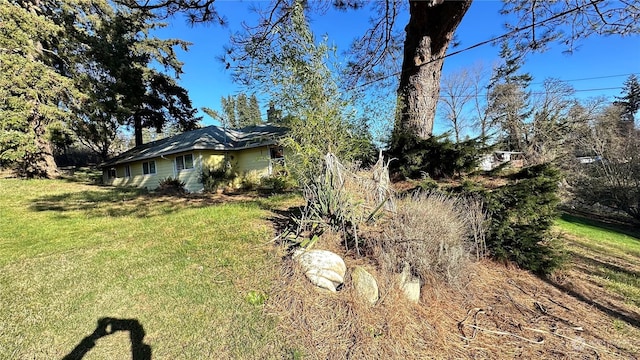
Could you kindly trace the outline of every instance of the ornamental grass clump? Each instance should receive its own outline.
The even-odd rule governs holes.
[[[384,270],[391,272],[399,272],[408,264],[413,274],[419,277],[424,282],[434,278],[456,284],[466,272],[466,268],[470,264],[472,252],[479,256],[485,247],[483,233],[485,218],[481,208],[472,202],[437,193],[418,193],[397,200],[395,214],[380,223],[380,232],[368,240],[373,257],[380,263]]]

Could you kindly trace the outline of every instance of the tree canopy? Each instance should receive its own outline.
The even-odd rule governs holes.
[[[351,83],[363,86],[390,76],[399,76],[399,117],[394,129],[394,133],[406,131],[424,139],[431,136],[436,107],[439,96],[442,66],[455,31],[473,0],[451,1],[437,0],[401,2],[392,0],[382,0],[370,2],[359,0],[340,0],[332,3],[337,8],[356,11],[367,6],[372,6],[371,27],[354,43],[349,60]],[[562,44],[569,51],[573,50],[581,38],[593,35],[631,34],[640,32],[640,26],[637,20],[640,10],[633,1],[621,0],[571,0],[552,1],[505,0],[501,14],[509,15],[505,34],[491,41],[508,40],[515,52],[543,51],[552,43]],[[233,39],[225,57],[229,67],[239,71],[234,73],[243,81],[251,78],[247,70],[253,62],[263,60],[264,49],[272,46],[274,38],[278,36],[276,29],[289,22],[298,0],[277,0],[261,11],[256,25],[245,25],[245,33]],[[183,11],[191,22],[215,22],[224,24],[226,20],[216,9],[215,0],[119,0],[127,5],[159,11],[168,16]],[[304,1],[305,10],[309,12],[321,12],[326,9],[327,3],[320,1]],[[398,15],[409,11],[409,24],[398,24]],[[402,59],[402,66],[398,68],[398,59]],[[402,27],[406,33],[402,37]]]
[[[194,129],[198,121],[186,90],[179,86],[174,77],[180,75],[182,63],[176,58],[175,47],[187,48],[187,42],[173,39],[163,40],[150,35],[151,30],[162,25],[154,14],[146,10],[130,9],[104,1],[59,0],[50,2],[1,0],[0,5],[0,94],[3,100],[0,107],[0,166],[12,168],[22,177],[50,177],[56,175],[51,140],[64,132],[73,131],[75,136],[103,159],[108,156],[114,140],[123,127],[131,128],[140,144],[143,128],[155,128],[158,132],[167,124],[173,124],[182,130]]]

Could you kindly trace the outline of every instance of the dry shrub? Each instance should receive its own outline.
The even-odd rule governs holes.
[[[470,253],[475,248],[478,257],[483,250],[484,237],[482,205],[475,201],[465,201],[437,193],[418,193],[398,200],[396,213],[380,224],[381,232],[368,241],[373,255],[387,272],[399,272],[407,263],[414,273],[424,282],[433,277],[444,280],[453,284],[458,283],[470,261]]]

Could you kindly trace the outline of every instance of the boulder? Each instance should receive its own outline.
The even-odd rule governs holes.
[[[307,278],[316,286],[335,292],[337,287],[344,282],[344,278],[346,271],[346,266],[342,258],[338,255],[332,252],[324,250],[299,250],[294,253],[294,258],[300,265]]]
[[[356,292],[360,297],[364,299],[372,305],[376,303],[379,297],[379,292],[378,288],[377,283],[374,277],[361,266],[357,266],[351,273],[351,277],[352,283]]]

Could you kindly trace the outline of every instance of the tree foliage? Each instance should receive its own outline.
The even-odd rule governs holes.
[[[151,127],[159,133],[165,125],[172,124],[183,131],[194,129],[199,119],[195,117],[196,110],[192,107],[186,90],[178,85],[173,77],[152,67],[152,63],[156,62],[177,75],[181,73],[182,64],[177,58],[174,48],[178,46],[185,50],[189,44],[183,41],[174,39],[162,40],[148,35],[149,31],[155,27],[161,26],[150,12],[135,10],[117,9],[111,14],[103,17],[102,21],[76,37],[87,45],[86,58],[77,66],[75,75],[80,87],[90,96],[87,105],[77,111],[77,118],[72,122],[73,128],[85,143],[97,149],[102,157],[106,159],[110,144],[121,125],[133,129],[137,146],[142,143],[142,129]]]
[[[328,46],[326,39],[318,43],[310,30],[304,11],[304,4],[296,1],[288,11],[288,16],[274,27],[270,47],[261,49],[259,57],[245,63],[249,68],[235,73],[239,77],[251,76],[253,82],[271,98],[274,112],[281,111],[283,115],[279,122],[290,129],[288,138],[284,142],[294,160],[287,162],[298,179],[304,182],[319,174],[324,156],[330,151],[343,161],[355,160],[372,151],[371,139],[365,124],[355,120],[354,114],[350,109],[349,102],[341,95],[338,76],[327,66],[327,61],[331,58],[333,49]],[[243,37],[234,39],[237,43],[247,47],[257,42],[254,37],[260,35],[250,33]]]
[[[561,178],[560,173],[556,167],[547,163],[526,168],[510,177],[510,183],[486,194],[485,198],[490,218],[487,237],[487,249],[498,259],[513,261],[520,266],[538,273],[550,273],[562,263],[562,255],[558,247],[554,242],[551,230],[554,220],[557,216],[557,207],[559,200],[557,195],[558,185]]]
[[[414,178],[428,177],[433,179],[448,178],[468,173],[476,169],[481,154],[489,148],[482,146],[483,140],[478,138],[455,142],[449,139],[447,133],[425,139],[407,134],[398,139],[399,147],[394,148],[396,152],[390,152],[388,156],[395,159],[390,165],[390,170],[407,178]]]
[[[407,131],[424,138],[431,136],[436,107],[440,91],[440,76],[446,51],[456,29],[471,4],[472,0],[458,1],[430,0],[401,2],[393,0],[382,0],[367,2],[360,0],[340,0],[332,3],[339,9],[354,10],[369,7],[373,15],[370,21],[371,27],[355,40],[350,59],[350,88],[357,85],[366,86],[400,74],[398,90],[400,119],[395,123],[395,132]],[[508,32],[499,39],[508,39],[519,55],[531,51],[543,51],[552,43],[561,43],[571,52],[581,39],[592,35],[637,34],[640,30],[637,20],[640,10],[633,1],[605,0],[571,0],[549,1],[504,0],[503,14],[510,15],[513,21],[506,24]],[[262,49],[271,47],[274,40],[280,36],[278,30],[290,22],[297,0],[276,0],[261,11],[256,25],[245,25],[245,32],[250,36],[241,36],[240,40],[250,38],[252,42],[234,41],[224,57],[227,66],[244,75],[239,80],[250,81],[253,77],[252,64],[258,63],[266,65]],[[214,0],[117,0],[129,6],[159,11],[164,15],[172,15],[182,10],[191,22],[210,22],[225,23],[224,16],[217,12]],[[327,9],[327,1],[305,1],[306,10],[321,12]],[[397,21],[399,15],[409,11],[409,24],[402,24]],[[401,35],[403,30],[407,33],[404,39]],[[401,69],[399,60],[403,59]]]
[[[526,123],[531,111],[529,98],[530,94],[527,89],[532,79],[528,73],[520,74],[518,73],[523,61],[522,56],[514,54],[512,50],[507,43],[503,43],[500,56],[504,62],[495,69],[492,79],[489,85],[489,99],[488,110],[493,123],[497,124],[500,130],[497,140],[505,150],[514,151],[525,151],[527,138],[527,127]]]
[[[207,107],[202,109],[206,114],[215,119],[220,121],[222,126],[234,129],[240,129],[245,127],[257,125],[263,122],[258,101],[255,94],[251,94],[248,98],[246,93],[242,92],[235,96],[231,95],[221,98],[222,113]]]
[[[21,176],[55,176],[56,165],[54,161],[49,126],[73,130],[79,140],[104,159],[108,154],[122,127],[129,127],[134,130],[137,139],[142,139],[142,128],[154,127],[158,130],[169,122],[184,130],[192,129],[197,122],[186,91],[178,85],[171,76],[152,67],[154,62],[179,74],[181,66],[173,49],[179,45],[186,49],[187,43],[179,40],[161,40],[149,35],[150,30],[160,25],[151,12],[113,7],[111,3],[100,1],[89,2],[72,0],[48,2],[2,0],[0,18],[3,25],[0,31],[0,91],[4,100],[0,108],[2,132],[0,141],[1,165],[15,168]]]
[[[27,1],[18,3],[0,0],[0,79],[0,167],[8,167],[14,169],[20,177],[50,177],[57,174],[47,130],[49,125],[63,121],[68,114],[67,109],[82,96],[75,88],[71,80],[63,75],[56,67],[61,61],[54,47],[60,40],[59,35],[63,28],[52,19],[46,16],[46,9],[37,7],[36,3]]]
[[[622,121],[626,129],[633,129],[635,122],[635,116],[640,108],[640,82],[635,74],[631,74],[624,83],[622,96],[617,97],[617,104],[622,107]]]
[[[640,131],[632,129],[627,132],[620,132],[618,126],[624,117],[625,109],[616,104],[612,104],[603,108],[584,111],[584,116],[589,120],[587,124],[578,135],[577,141],[578,149],[583,156],[587,155],[592,161],[586,164],[578,164],[572,168],[573,174],[571,183],[575,193],[585,204],[592,206],[596,203],[627,214],[637,221],[640,221],[640,156]]]

